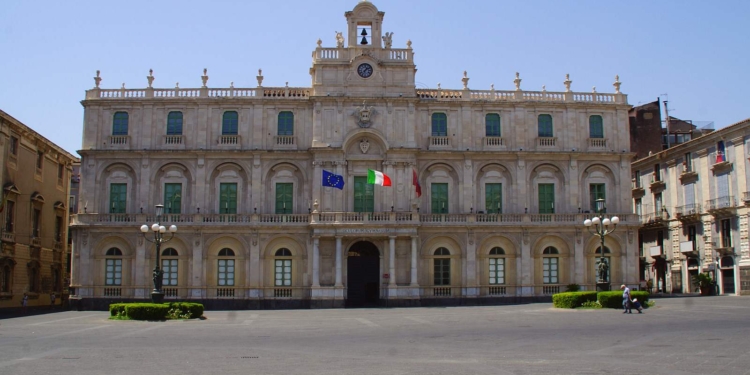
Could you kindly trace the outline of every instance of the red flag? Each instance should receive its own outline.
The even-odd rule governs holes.
[[[418,181],[417,173],[414,169],[413,171],[413,184],[415,187],[416,194],[418,198],[421,197],[421,187]]]

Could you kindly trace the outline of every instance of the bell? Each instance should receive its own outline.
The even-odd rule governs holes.
[[[368,35],[366,31],[367,30],[363,28],[361,34],[363,36],[364,36]]]
[[[362,45],[367,45],[368,43],[368,42],[365,36],[363,36],[360,43]]]

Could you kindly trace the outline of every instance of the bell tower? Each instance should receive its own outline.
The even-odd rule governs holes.
[[[366,0],[361,0],[352,11],[345,12],[348,26],[348,47],[366,47],[381,48],[382,28],[382,24],[385,13],[380,11],[370,2]]]

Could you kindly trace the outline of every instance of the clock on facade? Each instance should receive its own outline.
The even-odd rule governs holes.
[[[368,78],[372,75],[373,71],[373,69],[371,65],[367,63],[363,63],[358,66],[357,71],[359,75],[363,78]]]

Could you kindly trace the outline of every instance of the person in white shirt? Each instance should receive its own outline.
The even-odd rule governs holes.
[[[623,313],[632,313],[631,304],[631,300],[630,289],[623,284],[620,288],[623,292],[623,309],[624,309]]]

